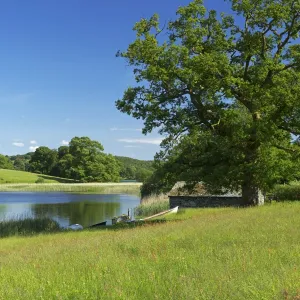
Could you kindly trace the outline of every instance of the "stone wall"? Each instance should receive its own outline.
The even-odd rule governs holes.
[[[234,206],[232,207],[242,206],[242,197],[238,196],[221,196],[217,195],[219,196],[169,196],[170,209],[171,208],[173,208],[177,206],[182,207],[190,208],[197,207],[223,207]]]

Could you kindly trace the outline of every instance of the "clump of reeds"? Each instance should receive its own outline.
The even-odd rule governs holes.
[[[39,233],[50,233],[59,231],[60,229],[59,223],[47,217],[43,217],[35,218],[27,217],[25,218],[19,217],[14,219],[8,220],[0,221],[0,237],[4,237],[20,235],[31,235]]]
[[[154,195],[143,198],[140,205],[139,206],[135,208],[135,215],[138,216],[144,216],[144,217],[156,214],[165,210],[169,209],[169,201],[168,197],[164,194],[159,194],[161,195]]]
[[[121,193],[128,194],[133,194],[137,195],[140,191],[140,183],[135,183],[131,184],[131,183],[126,184],[112,183],[84,183],[64,184],[42,183],[37,184],[0,184],[0,191],[17,191],[46,192],[59,192],[82,193],[86,193],[117,194]]]

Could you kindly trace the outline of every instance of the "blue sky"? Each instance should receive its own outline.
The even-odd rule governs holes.
[[[124,90],[130,85],[134,85],[133,75],[123,59],[114,57],[118,49],[125,50],[135,37],[132,26],[143,17],[149,17],[154,13],[158,13],[163,21],[172,19],[177,8],[190,2],[185,0],[126,0],[105,1],[95,0],[12,0],[0,2],[0,35],[1,39],[0,56],[0,124],[1,128],[0,141],[0,153],[9,155],[26,153],[38,146],[47,146],[51,148],[57,148],[75,136],[87,136],[102,143],[107,153],[133,157],[140,159],[151,159],[159,149],[160,136],[156,133],[145,136],[141,133],[142,122],[119,112],[115,107],[115,101],[122,96]],[[225,10],[224,0],[207,1],[209,8]]]

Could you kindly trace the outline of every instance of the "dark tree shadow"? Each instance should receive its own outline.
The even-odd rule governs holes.
[[[38,177],[39,178],[46,180],[55,180],[60,183],[78,183],[80,182],[72,179],[70,179],[57,177],[45,175],[43,174],[39,174]]]

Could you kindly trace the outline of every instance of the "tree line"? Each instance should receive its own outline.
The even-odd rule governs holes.
[[[5,169],[12,169],[31,172],[48,175],[77,180],[81,182],[117,182],[123,179],[129,180],[144,181],[153,174],[152,161],[142,161],[126,157],[119,157],[104,153],[104,149],[101,143],[86,137],[74,137],[70,142],[68,146],[62,146],[57,149],[51,149],[45,146],[38,147],[35,151],[23,155],[5,156],[0,154],[0,168]]]

